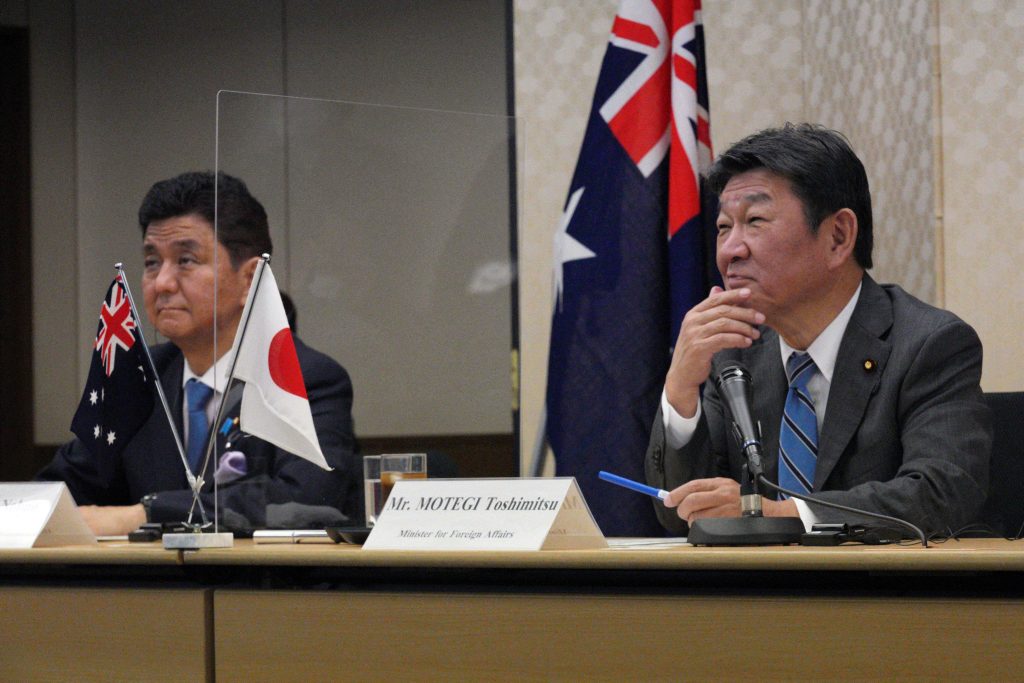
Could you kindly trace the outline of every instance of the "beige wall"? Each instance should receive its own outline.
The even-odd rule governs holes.
[[[1024,321],[1024,298],[1010,283],[1024,251],[1019,225],[1024,199],[1024,113],[1024,61],[1019,34],[1024,22],[1024,0],[941,2],[934,0],[704,0],[713,145],[720,150],[750,132],[787,121],[814,120],[845,132],[865,162],[871,183],[875,215],[875,279],[898,283],[922,299],[947,306],[976,327],[986,348],[983,387],[988,391],[1024,390],[1024,366],[1019,359],[1018,331]],[[517,0],[515,4],[517,113],[525,120],[529,150],[521,238],[522,269],[521,302],[523,444],[534,444],[544,395],[551,303],[550,276],[551,242],[564,202],[617,2]]]
[[[1024,47],[1021,36],[1024,28],[1024,0],[976,0],[964,3],[938,2],[938,40],[941,112],[938,122],[941,131],[942,183],[941,217],[943,253],[937,267],[942,274],[945,305],[976,327],[985,347],[983,386],[988,391],[1021,391],[1024,387],[1021,334],[1024,327],[1024,296],[1015,279],[1024,264],[1024,85]]]

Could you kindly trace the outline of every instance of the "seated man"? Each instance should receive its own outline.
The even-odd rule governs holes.
[[[188,173],[152,185],[139,210],[144,262],[142,288],[147,316],[161,335],[170,341],[151,350],[179,434],[187,444],[188,407],[183,399],[185,382],[195,378],[215,391],[205,407],[208,424],[224,400],[227,418],[238,417],[241,391],[233,389],[224,397],[231,358],[231,348],[260,255],[272,250],[266,211],[240,180],[221,173],[218,181],[218,234],[213,230],[215,179],[212,173]],[[302,525],[302,515],[286,514],[298,510],[316,510],[343,520],[339,513],[355,518],[359,501],[360,468],[354,450],[351,379],[341,365],[295,339],[295,345],[321,449],[333,471],[326,471],[263,440],[230,430],[217,433],[219,452],[232,451],[230,476],[219,477],[219,516],[225,527],[243,530],[277,524]],[[124,534],[147,522],[180,522],[186,519],[193,500],[181,459],[163,407],[156,400],[152,413],[113,463],[100,463],[78,438],[64,445],[37,479],[65,481],[91,529],[98,534]],[[212,519],[214,475],[204,474],[204,504]],[[217,346],[214,360],[214,321]]]
[[[729,362],[742,362],[753,378],[752,414],[761,424],[766,476],[789,490],[811,493],[819,499],[904,519],[929,532],[954,531],[976,520],[987,493],[991,426],[980,388],[982,346],[974,330],[953,314],[925,304],[894,285],[879,285],[864,271],[871,267],[872,219],[869,186],[863,166],[840,133],[805,124],[761,131],[735,144],[715,161],[707,176],[708,187],[719,196],[717,261],[726,289],[716,288],[686,315],[679,333],[646,458],[646,476],[651,485],[670,490],[667,500],[655,504],[660,521],[668,530],[685,535],[694,519],[740,515],[739,483],[744,461],[731,429],[732,418],[712,381]],[[815,522],[867,521],[830,508],[762,491],[765,516],[799,516],[808,529]]]

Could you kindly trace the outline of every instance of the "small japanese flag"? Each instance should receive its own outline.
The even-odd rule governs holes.
[[[241,429],[330,471],[320,448],[293,339],[276,281],[269,265],[265,264],[258,289],[255,278],[242,315],[243,322],[248,312],[248,327],[238,349],[243,326],[239,325],[234,344],[238,356],[235,367],[235,377],[246,382],[241,403],[240,422]]]

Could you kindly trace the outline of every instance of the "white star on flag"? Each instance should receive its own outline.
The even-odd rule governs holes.
[[[116,438],[115,432],[111,431],[107,433],[107,441],[108,445],[112,445],[115,442]]]
[[[98,398],[98,393],[94,390],[90,392],[90,396],[89,400],[91,405],[96,405]]]
[[[596,254],[566,232],[585,188],[581,187],[572,194],[554,237],[554,251],[553,255],[554,269],[554,295],[558,298],[559,312],[562,307],[564,264],[572,261],[593,258]]]
[[[99,425],[97,424],[94,428],[94,437],[98,439],[101,435],[101,429]]]

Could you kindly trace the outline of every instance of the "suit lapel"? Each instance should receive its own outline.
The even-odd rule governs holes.
[[[175,427],[180,438],[184,441],[183,408],[184,397],[182,383],[184,364],[184,357],[179,352],[161,375],[161,382]],[[161,461],[170,463],[171,467],[180,472],[181,480],[187,482],[180,455],[172,433],[168,428],[166,443],[160,445],[162,454]],[[163,413],[163,406],[157,406],[156,410]]]
[[[231,388],[225,399],[223,413],[227,417],[237,417],[240,410],[240,404],[242,399],[245,383],[240,381],[236,381]]]
[[[225,430],[224,426],[226,422],[233,420],[239,416],[244,387],[244,382],[239,381],[234,383],[231,389],[227,394],[220,412],[222,416],[219,424],[215,426],[217,433],[217,451],[222,454],[226,449],[226,445],[230,440],[227,436],[237,433],[241,433],[237,424],[232,426]]]
[[[161,384],[177,429],[181,435],[183,428],[183,399],[182,382],[184,362],[182,356],[178,356],[161,375]]]
[[[776,481],[779,430],[787,386],[784,370],[782,366],[777,333],[769,328],[761,327],[762,337],[759,343],[751,347],[745,354],[752,377],[753,399],[753,411],[760,423],[766,470],[765,475],[771,480]]]
[[[758,359],[752,363],[754,377],[755,397],[754,402],[761,417],[761,442],[764,452],[767,469],[766,476],[773,481],[778,481],[778,429],[782,422],[782,409],[785,403],[785,394],[787,387],[785,379],[785,370],[782,366],[782,357],[778,349],[778,335],[774,330],[762,329],[765,333],[758,351]]]
[[[862,421],[870,397],[877,389],[891,351],[891,344],[881,338],[891,327],[893,320],[892,305],[884,290],[865,274],[859,299],[841,342],[831,383],[825,417],[819,441],[819,451],[814,480],[814,490],[821,490]]]

